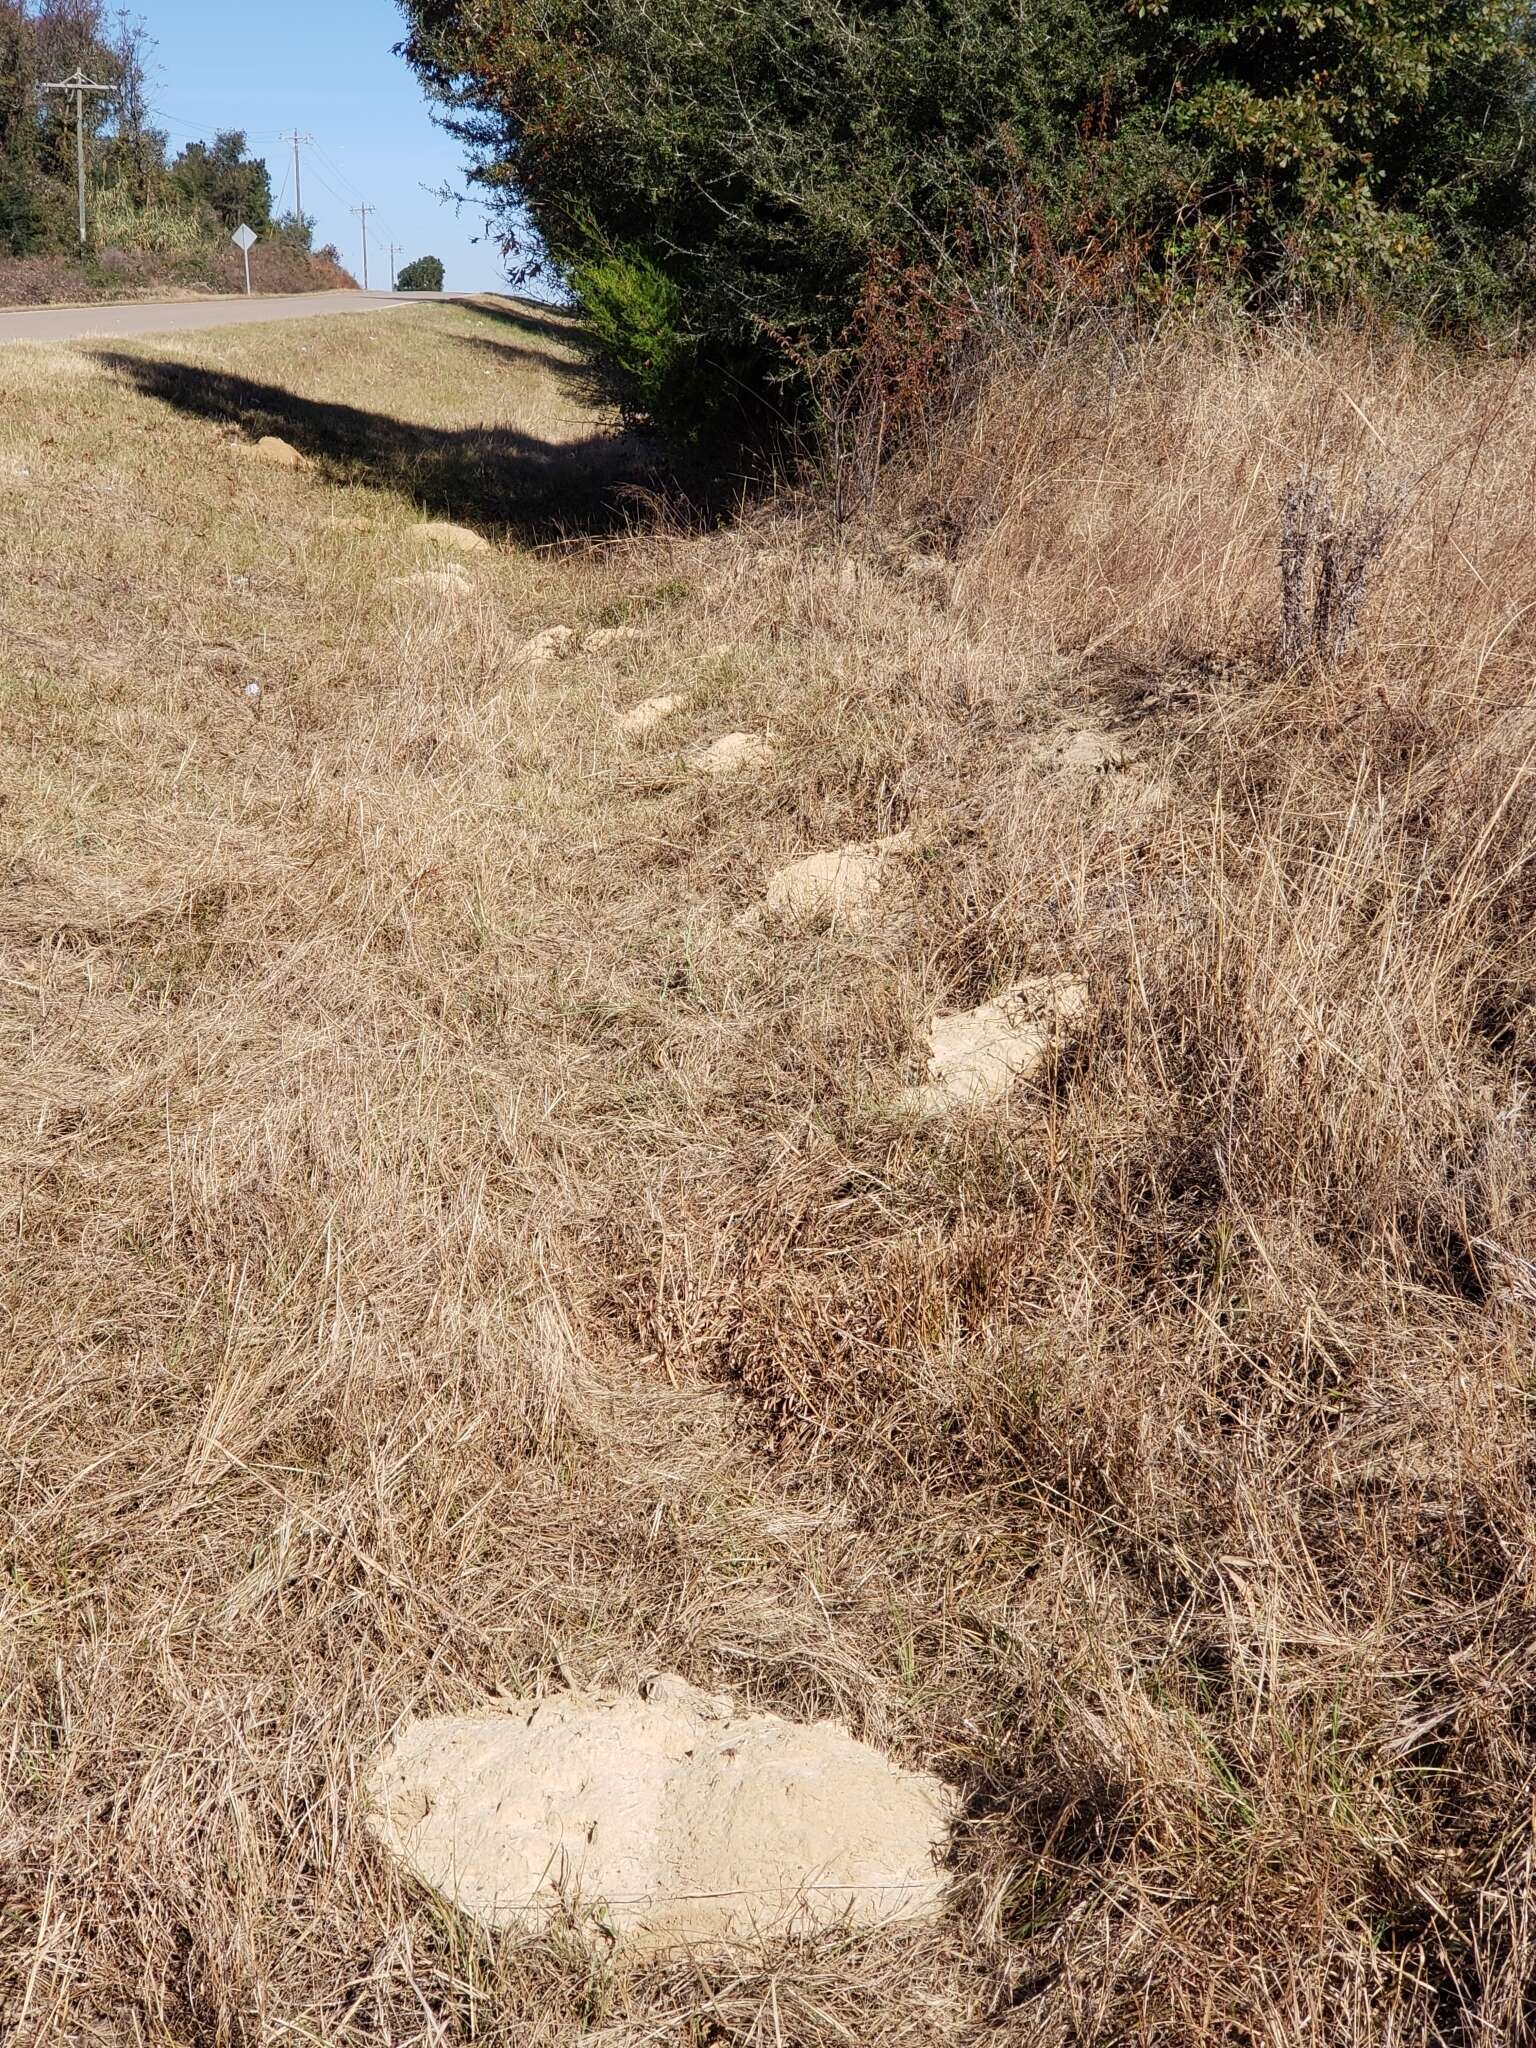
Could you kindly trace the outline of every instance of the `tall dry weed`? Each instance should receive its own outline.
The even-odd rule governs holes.
[[[969,1863],[997,1925],[1031,1952],[1030,2039],[1245,2040],[1509,2040],[1530,2029],[1536,1959],[1522,1879],[1532,1856],[1535,1498],[1527,1267],[1536,1249],[1530,1082],[1536,739],[1531,703],[1535,385],[1525,366],[1462,362],[1402,340],[1344,333],[1166,334],[1136,354],[1073,340],[1002,368],[974,405],[887,464],[862,544],[887,577],[913,549],[934,631],[921,656],[866,647],[853,697],[904,731],[898,806],[933,835],[903,949],[929,1007],[958,1006],[1026,972],[1081,972],[1098,994],[1097,1024],[1003,1125],[900,1141],[856,1108],[766,1146],[744,1134],[665,1223],[666,1257],[628,1297],[645,1343],[667,1358],[707,1361],[745,1396],[783,1467],[827,1475],[904,1551],[937,1616],[973,1599],[986,1652],[934,1630],[923,1649],[932,1686],[988,1701],[959,1744],[977,1792]],[[1141,770],[1061,773],[1038,742],[1060,717],[1111,729]],[[1284,643],[1287,550],[1299,648]],[[1274,668],[1276,641],[1321,663]]]

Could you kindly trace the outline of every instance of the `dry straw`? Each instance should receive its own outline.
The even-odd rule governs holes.
[[[172,340],[134,360],[0,352],[7,1302],[0,1431],[6,1490],[0,2007],[18,2043],[797,2047],[1516,2041],[1529,2029],[1533,1942],[1532,988],[1536,399],[1530,375],[1363,334],[1173,335],[1107,364],[1078,340],[1019,359],[880,483],[872,516],[834,541],[819,515],[783,506],[714,533],[583,538],[582,511],[633,458],[594,425],[556,321],[437,307],[377,321]],[[569,1934],[489,1946],[383,1864],[359,1820],[359,1774],[401,1716],[665,1670],[793,1716],[827,1715],[960,1789],[953,1912],[940,1930],[631,1972]],[[1046,973],[1089,984],[1074,1036],[1002,1109],[916,1128],[889,1106],[919,1075],[928,1019]],[[872,923],[775,928],[749,915],[787,861],[914,826]],[[423,511],[487,527],[500,544],[450,603],[391,588],[424,565],[410,530]],[[1289,513],[1309,660],[1276,665],[1284,491],[1306,476],[1333,482]],[[690,776],[682,755],[722,733],[773,731],[775,748],[745,779]],[[241,441],[272,430],[314,459],[292,476],[251,463]],[[571,652],[534,665],[518,650],[551,624],[579,629]],[[642,734],[618,715],[660,694],[682,705]],[[585,651],[581,631],[620,623],[643,635]],[[1058,746],[1064,725],[1112,733],[1114,746]]]

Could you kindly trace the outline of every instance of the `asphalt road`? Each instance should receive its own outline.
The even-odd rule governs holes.
[[[438,295],[350,291],[334,291],[285,296],[119,304],[76,308],[48,307],[0,310],[0,343],[20,340],[59,341],[98,336],[126,336],[192,331],[243,324],[377,312],[410,305]]]

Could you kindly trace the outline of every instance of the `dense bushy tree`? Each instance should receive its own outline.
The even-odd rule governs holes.
[[[221,225],[232,230],[243,222],[260,235],[272,221],[272,195],[269,171],[265,161],[248,156],[245,132],[233,130],[217,134],[212,143],[195,142],[184,148],[171,167],[171,178],[184,197],[205,208]]]
[[[471,150],[477,177],[503,211],[513,252],[526,217],[553,266],[590,304],[609,348],[655,407],[697,417],[700,394],[762,390],[797,351],[826,349],[846,331],[872,260],[895,247],[930,264],[975,263],[982,245],[1051,246],[1080,258],[1116,243],[1137,253],[1141,282],[1168,291],[1211,279],[1248,298],[1386,284],[1445,310],[1523,291],[1532,196],[1526,128],[1532,77],[1528,8],[1514,0],[977,0],[402,0],[411,27],[404,49]]]
[[[269,237],[293,249],[307,253],[313,251],[313,236],[317,221],[315,216],[290,212],[275,220],[269,232]]]
[[[143,21],[120,10],[103,44],[112,64],[110,74],[116,89],[109,110],[113,130],[107,147],[97,151],[98,172],[108,180],[125,185],[142,207],[161,195],[166,185],[168,138],[150,123],[148,102],[150,57],[154,46]]]
[[[103,15],[99,0],[0,0],[0,249],[18,256],[60,238],[73,221],[74,145],[74,103],[39,92],[41,81],[61,77],[79,63],[105,83],[114,77],[103,39]],[[85,110],[94,134],[107,118],[98,101]]]
[[[1169,230],[1170,255],[1220,258],[1260,283],[1326,288],[1369,281],[1418,309],[1474,310],[1519,298],[1531,281],[1528,238],[1533,219],[1532,154],[1526,128],[1533,112],[1532,9],[1522,0],[1259,0],[1241,8],[1193,0],[1138,0],[1133,24],[1139,124],[1162,117],[1199,175],[1198,199]]]
[[[481,181],[511,210],[523,204],[556,267],[598,306],[647,397],[676,419],[696,413],[698,392],[758,394],[783,360],[783,340],[823,347],[845,326],[857,281],[874,246],[942,228],[976,183],[1002,177],[1011,161],[1044,159],[1073,126],[1096,81],[1114,75],[1117,54],[1090,0],[900,0],[849,5],[830,0],[480,0],[407,0],[413,30],[406,49],[477,156]]]
[[[402,268],[395,282],[397,290],[440,292],[444,287],[445,271],[443,263],[435,256],[428,255],[417,259]]]
[[[36,243],[40,234],[36,153],[36,84],[28,26],[19,0],[0,0],[0,250],[10,254],[23,254]]]
[[[23,255],[55,247],[75,251],[77,240],[74,96],[40,94],[41,81],[65,78],[77,64],[110,92],[85,99],[89,174],[95,194],[90,218],[106,217],[133,247],[194,251],[223,239],[243,218],[260,234],[274,230],[268,165],[247,153],[245,134],[231,130],[186,147],[170,165],[165,135],[153,126],[149,102],[152,41],[143,22],[124,7],[109,13],[102,0],[0,0],[0,254]],[[290,218],[274,228],[280,240],[307,251],[311,246],[313,221]]]
[[[33,6],[22,5],[21,12],[30,42],[30,60],[35,80],[62,80],[78,66],[97,82],[116,85],[116,64],[108,43],[108,27],[100,0],[35,0]],[[51,94],[38,98],[36,159],[40,176],[62,188],[72,188],[75,172],[75,102],[71,95]],[[89,95],[83,111],[89,135],[98,137],[111,121],[112,107],[108,99]]]

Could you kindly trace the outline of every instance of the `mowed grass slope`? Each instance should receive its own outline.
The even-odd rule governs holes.
[[[601,418],[558,319],[495,305],[0,357],[4,1326],[0,2015],[25,2042],[630,2044],[1512,2042],[1532,2023],[1533,1559],[1531,1021],[1531,395],[1527,378],[1359,343],[1188,341],[1103,367],[1068,356],[1019,365],[968,435],[941,439],[840,539],[794,507],[700,537],[625,527],[655,500],[650,460]],[[829,1715],[962,1789],[954,1912],[936,1929],[634,1970],[567,1936],[487,1945],[385,1864],[360,1825],[359,1775],[401,1715],[669,1670],[794,1716]],[[1275,669],[1277,492],[1309,461],[1352,503],[1372,478],[1406,490],[1355,649],[1329,671]],[[927,1020],[1029,974],[1086,979],[1089,1018],[1004,1110],[917,1127],[890,1102],[922,1070]],[[874,926],[777,925],[752,914],[783,861],[911,825]],[[682,750],[730,731],[772,735],[767,766],[718,782],[690,772]],[[525,643],[553,624],[636,631],[538,664]],[[413,533],[424,515],[473,524],[495,552],[453,557]],[[657,693],[684,701],[639,738],[614,715]],[[293,474],[252,459],[269,431],[311,459]],[[1085,731],[1124,767],[1074,767]],[[459,561],[467,586],[410,582]]]

